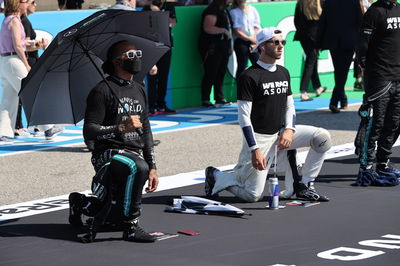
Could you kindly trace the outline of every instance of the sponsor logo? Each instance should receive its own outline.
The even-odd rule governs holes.
[[[262,84],[264,92],[263,95],[268,95],[283,94],[287,93],[288,88],[289,84],[288,81],[275,81],[277,82],[272,82],[264,83]]]
[[[391,18],[387,18],[387,29],[399,29],[400,27],[400,17],[389,17]]]

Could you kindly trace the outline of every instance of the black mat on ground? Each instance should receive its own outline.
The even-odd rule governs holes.
[[[288,206],[284,209],[273,211],[265,208],[266,200],[251,204],[238,202],[227,193],[221,194],[220,200],[234,205],[253,215],[242,218],[169,213],[163,212],[166,202],[182,195],[203,196],[203,185],[197,185],[159,192],[144,196],[143,205],[143,213],[141,224],[148,231],[160,231],[170,233],[175,233],[180,230],[193,230],[201,233],[197,236],[188,236],[184,235],[150,244],[130,243],[121,240],[122,232],[105,232],[99,234],[95,243],[81,244],[76,241],[76,232],[67,223],[67,210],[28,217],[0,224],[0,265],[276,265],[399,265],[400,253],[400,216],[399,211],[400,187],[353,187],[349,185],[356,179],[357,161],[354,155],[326,161],[316,186],[318,191],[329,196],[332,201],[309,207]],[[399,163],[400,148],[395,148],[394,162]],[[325,258],[330,254],[335,259],[321,258],[317,254],[325,251]]]

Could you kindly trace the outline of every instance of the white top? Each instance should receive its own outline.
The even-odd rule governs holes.
[[[260,22],[260,17],[258,11],[252,6],[246,5],[245,11],[239,8],[232,9],[230,12],[231,17],[233,22],[233,28],[235,28],[241,30],[241,31],[249,36],[253,36],[254,32],[254,28],[256,28],[261,29]]]

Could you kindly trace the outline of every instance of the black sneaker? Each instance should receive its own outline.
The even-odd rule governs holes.
[[[308,200],[313,201],[325,202],[329,201],[329,198],[323,195],[318,194],[312,184],[309,186],[304,185],[306,184],[300,183],[299,183],[296,190],[296,197],[299,198]]]
[[[64,130],[64,128],[63,127],[53,126],[53,127],[49,129],[44,132],[45,138],[47,140],[51,140],[55,137],[62,133]]]
[[[215,179],[214,174],[217,169],[217,168],[210,166],[205,169],[205,185],[204,190],[205,188],[205,194],[207,197],[211,197],[212,196],[212,192],[215,184]]]
[[[205,107],[217,107],[209,101],[202,101],[202,106]]]
[[[76,227],[80,227],[83,226],[82,217],[81,219],[82,213],[82,197],[83,195],[79,193],[75,192],[74,192],[69,195],[69,222],[72,226]]]
[[[156,240],[156,236],[150,235],[150,234],[146,232],[140,227],[138,223],[138,219],[134,219],[136,220],[131,221],[127,224],[128,228],[124,230],[123,235],[123,240],[131,242],[143,242],[148,243],[155,242]]]
[[[163,108],[159,108],[157,113],[160,114],[176,114],[176,110],[171,109],[166,106]]]
[[[148,114],[150,116],[156,116],[158,114],[157,109],[153,108],[150,108]]]

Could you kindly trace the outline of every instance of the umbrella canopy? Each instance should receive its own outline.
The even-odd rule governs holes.
[[[86,98],[92,88],[105,77],[100,67],[107,58],[107,50],[114,43],[121,40],[126,40],[131,42],[139,49],[143,51],[142,64],[142,71],[134,76],[134,80],[141,82],[150,69],[169,49],[170,44],[168,14],[164,12],[142,12],[119,10],[103,10],[96,13],[61,32],[57,35],[22,82],[22,86],[20,94],[29,125],[52,124],[75,124],[83,119],[86,106]]]

